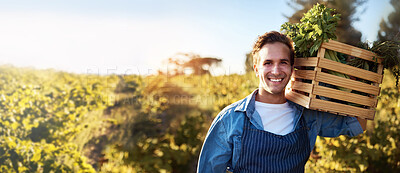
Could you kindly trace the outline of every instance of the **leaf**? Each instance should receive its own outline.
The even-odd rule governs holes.
[[[11,124],[11,128],[14,130],[16,130],[19,126],[18,122],[14,122]]]
[[[35,149],[34,152],[33,157],[32,155],[31,161],[36,162],[40,160],[41,158],[41,150],[39,149]]]

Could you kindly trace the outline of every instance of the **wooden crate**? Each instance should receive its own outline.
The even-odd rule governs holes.
[[[379,84],[382,84],[382,75],[383,67],[381,58],[376,58],[377,56],[372,52],[335,41],[329,39],[329,42],[324,42],[318,51],[317,57],[299,58],[295,58],[295,71],[291,81],[287,88],[286,97],[290,100],[309,109],[317,110],[334,113],[340,115],[360,117],[366,119],[373,120],[375,115],[375,109],[377,105],[377,97],[380,92]],[[351,66],[324,58],[326,49],[338,52],[377,63],[378,69],[376,73]],[[364,95],[352,93],[329,87],[321,86],[327,84],[345,88],[364,93]],[[352,79],[345,78],[330,74],[326,70],[335,71],[349,75]],[[369,81],[366,83],[353,79],[355,78],[363,79]],[[329,98],[332,100],[324,100],[324,98]],[[313,70],[306,70],[311,68]]]

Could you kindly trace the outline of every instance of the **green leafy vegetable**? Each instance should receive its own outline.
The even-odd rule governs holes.
[[[305,57],[316,56],[316,54],[323,41],[326,41],[330,39],[335,40],[336,38],[335,32],[337,24],[340,19],[340,14],[333,14],[336,9],[327,8],[322,4],[316,4],[310,10],[306,12],[302,18],[299,23],[292,24],[288,22],[284,23],[281,27],[281,31],[285,31],[288,37],[292,39],[295,44],[295,49],[297,57]]]
[[[396,79],[396,87],[398,86],[400,75],[400,55],[399,57],[400,49],[400,41],[397,41],[389,40],[387,41],[376,41],[372,43],[372,47],[368,42],[362,43],[361,43],[360,47],[362,48],[373,52],[381,58],[383,58],[382,64],[385,69],[389,69],[393,74]],[[377,71],[377,64],[361,59],[352,59],[352,60],[348,62],[348,64],[356,67],[371,71]]]

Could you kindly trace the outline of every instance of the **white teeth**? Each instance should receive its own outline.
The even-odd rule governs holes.
[[[282,81],[282,79],[269,79],[273,82],[278,82]]]

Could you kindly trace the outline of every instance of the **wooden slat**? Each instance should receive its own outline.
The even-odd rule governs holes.
[[[310,98],[304,95],[298,93],[294,91],[291,91],[289,92],[285,95],[287,99],[304,107],[309,108]]]
[[[381,75],[382,76],[381,80],[383,79],[383,75],[382,75],[383,73],[383,64],[379,64],[378,66],[377,73]],[[374,108],[376,108],[378,101],[377,97],[378,97],[380,93],[380,89],[379,92],[375,97],[375,101]],[[379,83],[375,83],[372,85],[376,86],[380,88],[379,85]]]
[[[369,61],[381,63],[382,62],[382,58],[377,58],[379,57],[372,52],[359,48],[342,43],[333,40],[329,40],[329,42],[323,42],[321,46],[322,47],[327,49],[332,50],[343,53],[349,55],[364,59]],[[375,57],[375,59],[372,58]]]
[[[294,77],[297,78],[306,79],[313,80],[315,76],[315,71],[311,70],[296,70],[294,73]]]
[[[324,58],[326,51],[326,49],[322,47],[321,46],[318,50],[317,55],[317,57],[322,58]]]
[[[311,93],[312,89],[313,85],[312,87],[312,84],[300,82],[301,81],[295,81],[292,86],[291,88],[297,90],[309,93]]]
[[[369,71],[354,67],[349,65],[343,64],[339,62],[333,61],[325,58],[321,58],[318,64],[319,67],[324,68],[335,71],[339,72],[353,76],[367,80],[378,83],[381,83],[382,81],[382,75]]]
[[[383,64],[379,64],[378,66],[377,73],[381,75],[383,74]],[[383,79],[383,76],[382,77]]]
[[[374,119],[375,111],[376,110],[370,109],[365,109],[348,105],[327,101],[318,99],[312,99],[310,105],[310,109],[318,110],[319,109],[324,111],[335,112],[348,115],[361,117],[362,118],[372,120]]]
[[[318,59],[317,64],[319,64],[319,60],[324,57],[326,50],[325,48],[320,47],[317,54]],[[314,88],[319,85],[319,81],[316,81],[315,78],[312,81],[313,88]],[[317,66],[317,67],[314,68],[315,73],[316,72],[315,74],[318,74],[316,73],[321,72],[321,68]],[[315,93],[311,93],[310,98],[316,98],[316,97]]]
[[[317,95],[323,96],[335,99],[346,101],[359,104],[364,105],[371,107],[373,107],[376,99],[369,97],[343,91],[326,87],[320,86],[318,86],[314,88],[313,93]]]
[[[297,66],[310,66],[314,67],[318,65],[317,64],[318,58],[316,57],[309,57],[307,58],[295,58],[294,66],[296,67]]]
[[[322,72],[318,72],[316,76],[316,79],[317,81],[326,83],[342,87],[347,88],[358,91],[375,95],[378,95],[379,93],[380,88],[377,86],[371,85],[361,82],[337,76]]]

